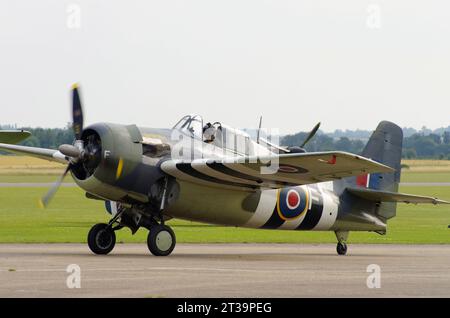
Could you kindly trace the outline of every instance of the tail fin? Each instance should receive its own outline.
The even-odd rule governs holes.
[[[401,128],[393,123],[386,121],[381,121],[370,138],[363,151],[362,156],[372,159],[378,162],[382,163],[397,170],[393,173],[372,174],[369,178],[369,188],[380,190],[397,191],[400,180],[403,133]]]
[[[394,192],[398,192],[398,185],[400,181],[401,167],[401,162],[403,135],[402,129],[395,124],[387,121],[381,121],[371,136],[361,155],[396,169],[394,173],[380,173],[357,177],[356,181],[357,185],[367,187],[371,189]],[[396,203],[392,202],[383,202],[377,213],[387,219],[395,216],[396,212]]]

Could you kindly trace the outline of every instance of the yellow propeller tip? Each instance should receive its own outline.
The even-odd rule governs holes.
[[[43,202],[40,198],[38,201],[38,204],[39,208],[44,209],[45,207]]]
[[[78,89],[79,86],[78,83],[74,83],[71,88],[74,89]]]

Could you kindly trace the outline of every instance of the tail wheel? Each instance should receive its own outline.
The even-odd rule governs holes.
[[[339,242],[336,249],[338,254],[341,255],[345,255],[347,252],[347,245],[344,243]]]
[[[114,247],[116,242],[116,238],[114,230],[106,224],[101,223],[93,226],[88,234],[88,245],[92,252],[96,254],[100,254],[105,255],[112,251]]]
[[[156,225],[151,227],[148,235],[147,242],[148,247],[151,253],[156,256],[168,256],[173,250],[176,244],[176,240],[175,235],[172,229],[165,225]]]

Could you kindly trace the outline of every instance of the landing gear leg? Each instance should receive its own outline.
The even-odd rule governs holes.
[[[162,225],[164,225],[164,219],[162,213],[165,207],[166,196],[168,184],[168,178],[166,177],[164,181],[164,185],[161,199],[159,211],[159,218]]]
[[[121,215],[125,209],[121,209],[111,220],[108,224],[102,223],[97,224],[92,227],[88,234],[88,245],[92,252],[96,254],[105,255],[111,252],[115,246],[116,240],[116,236],[114,231],[122,227],[119,225],[113,228],[113,225]]]
[[[350,231],[335,231],[335,234],[338,241],[337,245],[336,250],[339,255],[345,255],[347,252],[347,246],[346,242],[348,238],[349,232]]]

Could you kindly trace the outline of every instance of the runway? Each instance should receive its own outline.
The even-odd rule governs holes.
[[[104,256],[93,255],[85,244],[0,244],[0,297],[7,297],[351,297],[404,297],[419,296],[450,297],[450,245],[349,245],[349,253],[345,256],[335,255],[335,244],[310,245],[286,244],[178,244],[173,254],[168,257],[155,257],[150,255],[145,244],[118,244],[110,255]],[[80,269],[80,288],[68,288],[66,281],[70,274],[66,270],[69,264],[77,264]],[[367,278],[373,272],[367,272],[367,268],[371,263],[380,266],[380,288],[367,288]]]

